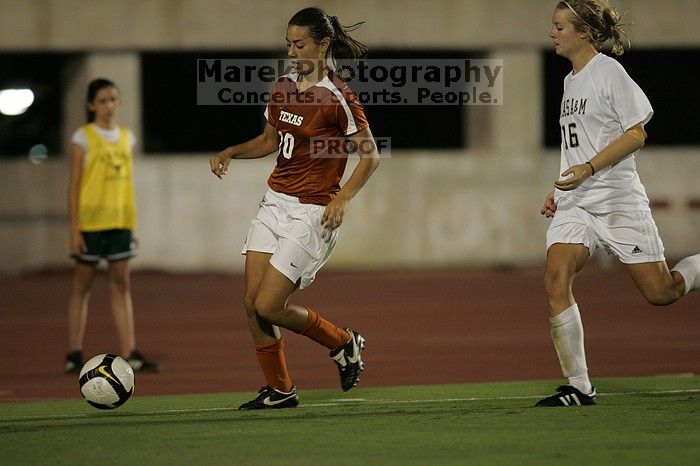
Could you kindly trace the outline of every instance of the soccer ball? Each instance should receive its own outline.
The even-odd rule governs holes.
[[[112,354],[100,354],[92,358],[84,364],[79,376],[79,386],[82,395],[91,406],[104,410],[117,408],[126,402],[134,392],[134,372],[128,363],[120,357]]]

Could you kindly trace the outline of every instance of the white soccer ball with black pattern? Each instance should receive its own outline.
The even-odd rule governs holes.
[[[93,407],[104,410],[117,408],[126,402],[134,392],[134,372],[128,363],[121,357],[111,354],[100,354],[92,358],[84,364],[79,376],[79,385],[82,396]]]

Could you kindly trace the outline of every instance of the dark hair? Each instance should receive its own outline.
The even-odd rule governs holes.
[[[91,81],[88,86],[87,93],[87,104],[92,103],[96,97],[97,94],[101,89],[109,87],[113,87],[117,88],[116,84],[108,79],[102,78],[98,78]],[[89,123],[94,122],[95,118],[95,112],[90,110],[88,106],[87,111],[87,122]]]
[[[596,49],[600,49],[608,40],[613,40],[612,52],[616,55],[622,55],[624,52],[624,46],[622,40],[623,35],[629,48],[630,42],[621,26],[621,16],[615,7],[610,4],[607,0],[569,0],[559,2],[556,9],[567,9],[573,13],[572,22],[577,31],[584,32],[588,31],[590,40]]]
[[[357,29],[364,21],[348,26],[341,25],[337,17],[328,15],[323,9],[316,7],[308,7],[299,11],[289,20],[288,25],[292,25],[304,27],[308,27],[310,31],[310,36],[318,43],[326,37],[330,38],[330,46],[326,56],[330,55],[335,60],[357,60],[367,56],[368,50],[364,44],[352,38],[348,33]]]

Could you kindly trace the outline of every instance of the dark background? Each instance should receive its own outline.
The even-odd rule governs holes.
[[[700,133],[696,128],[694,108],[700,100],[700,89],[693,79],[687,78],[692,74],[689,70],[690,64],[700,62],[700,49],[633,49],[616,58],[623,66],[632,79],[638,84],[648,97],[655,112],[653,117],[645,127],[649,136],[646,142],[646,146],[687,146],[700,144]],[[572,70],[569,61],[550,52],[544,52],[545,97],[544,102],[545,107],[544,144],[548,147],[560,147],[559,117],[560,104],[563,91],[563,79]]]
[[[277,58],[285,55],[267,51],[228,53],[213,51],[183,52],[155,52],[142,54],[143,111],[145,152],[212,152],[249,139],[259,134],[264,126],[264,105],[196,106],[196,65],[198,59],[209,58],[234,59],[254,59]],[[445,106],[369,105],[365,109],[373,134],[377,137],[390,137],[393,149],[445,148],[449,149],[465,147],[466,112],[462,106]],[[414,51],[383,49],[373,49],[369,57],[389,59],[431,58],[444,59],[459,56],[478,58],[484,55],[476,52],[448,50]]]
[[[264,125],[263,106],[197,106],[196,101],[196,60],[203,58],[275,58],[283,56],[283,51],[268,51],[227,52],[202,50],[186,52],[157,51],[141,53],[143,128],[133,129],[142,137],[145,153],[169,153],[211,152],[249,139],[260,133]],[[79,53],[1,53],[0,58],[0,89],[28,87],[35,91],[35,102],[26,113],[18,116],[0,116],[0,157],[25,156],[32,145],[45,144],[52,155],[61,154],[61,123],[65,69]],[[617,58],[648,96],[655,110],[655,116],[647,126],[649,146],[687,146],[700,144],[700,132],[696,130],[693,108],[700,99],[700,87],[684,82],[690,64],[700,62],[700,49],[634,49]],[[365,110],[375,136],[391,137],[393,149],[455,149],[467,147],[466,135],[468,112],[460,106],[369,105]],[[570,70],[570,63],[548,49],[542,51],[544,71],[544,127],[542,142],[545,147],[554,148],[560,145],[558,116],[564,78]],[[481,58],[484,53],[474,50],[410,50],[372,49],[369,58],[436,59],[460,57]]]

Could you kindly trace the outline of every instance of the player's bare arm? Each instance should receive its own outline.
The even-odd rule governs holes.
[[[640,149],[644,146],[647,135],[641,122],[626,131],[587,162],[583,164],[574,165],[560,175],[564,178],[555,182],[555,187],[565,191],[573,190],[579,186],[587,179],[602,169],[614,164]]]
[[[326,207],[321,222],[323,226],[329,229],[335,229],[341,225],[349,202],[357,194],[377,168],[379,164],[379,155],[370,129],[367,128],[349,137],[359,149],[360,160],[349,179],[336,196]]]
[[[270,124],[266,124],[263,133],[256,137],[244,143],[228,147],[222,151],[210,157],[210,167],[212,172],[220,179],[227,174],[228,169],[231,159],[250,159],[261,158],[277,151],[278,145],[278,135],[275,129]]]

